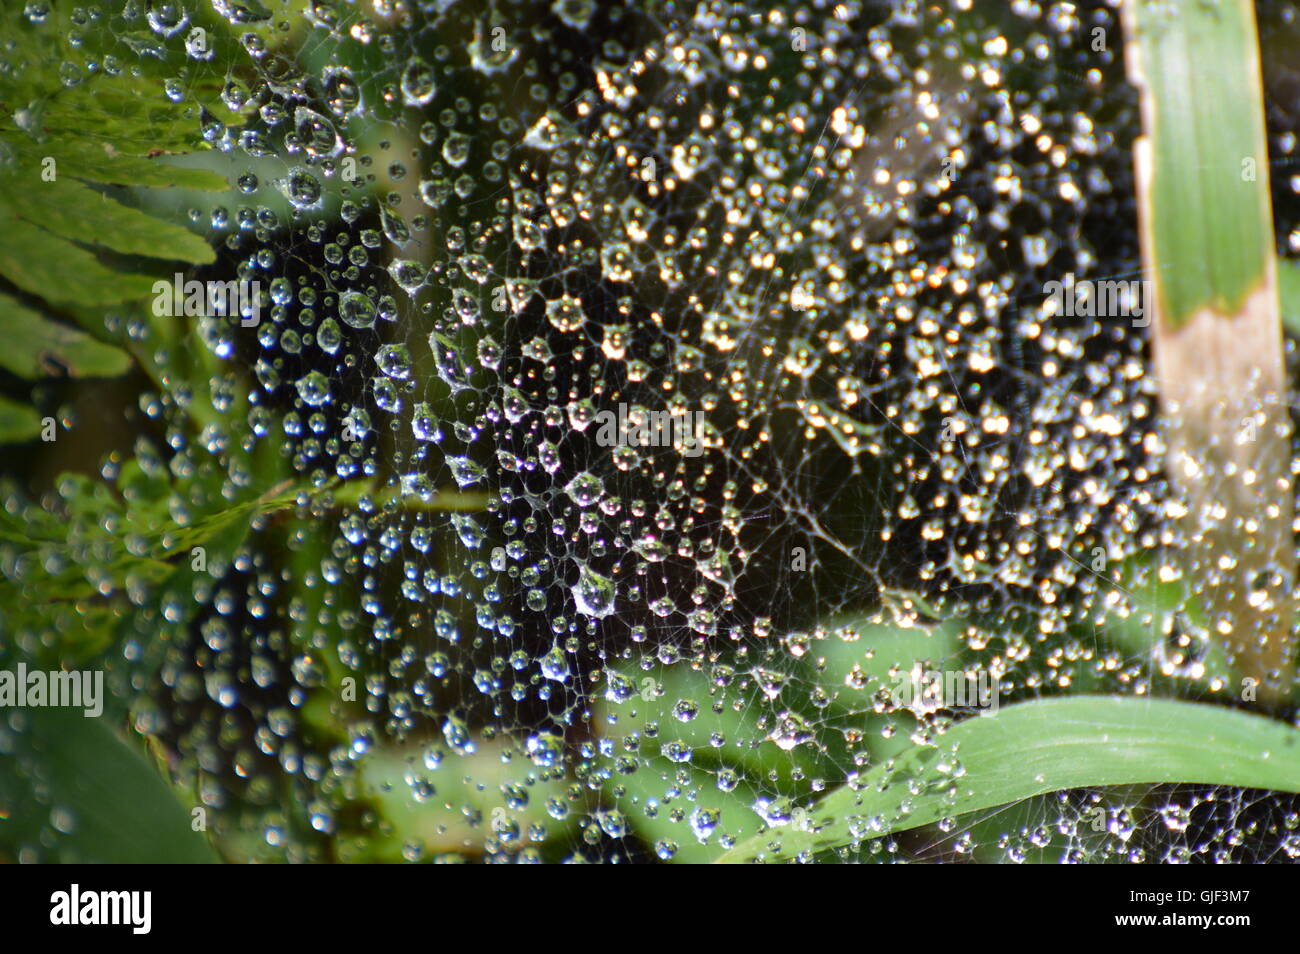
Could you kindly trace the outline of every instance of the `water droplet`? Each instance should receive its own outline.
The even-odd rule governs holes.
[[[357,291],[349,290],[342,293],[339,304],[339,314],[345,323],[351,327],[361,329],[374,326],[376,309],[373,301],[365,294]]]
[[[572,592],[578,611],[587,616],[595,618],[604,618],[613,612],[616,594],[616,585],[612,580],[592,570],[587,565],[580,565],[580,574],[578,582],[572,587]]]

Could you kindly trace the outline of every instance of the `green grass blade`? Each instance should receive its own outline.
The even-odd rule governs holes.
[[[1250,4],[1234,0],[1140,0],[1126,5],[1126,26],[1134,31],[1129,62],[1135,81],[1145,88],[1143,120],[1150,151],[1150,237],[1163,318],[1172,329],[1181,328],[1199,310],[1210,306],[1222,315],[1235,315],[1262,281],[1265,264],[1272,256],[1272,230],[1255,23]]]
[[[1143,266],[1154,287],[1154,301],[1147,302],[1152,351],[1165,421],[1168,474],[1186,509],[1177,550],[1186,578],[1197,581],[1208,618],[1225,621],[1215,632],[1239,679],[1239,697],[1278,706],[1289,698],[1293,680],[1295,554],[1292,525],[1291,442],[1287,376],[1284,365],[1257,31],[1252,0],[1133,0],[1123,5],[1128,73],[1140,93],[1143,132],[1134,149]]]
[[[0,396],[0,445],[24,442],[38,436],[41,430],[41,417],[34,409]]]
[[[914,746],[893,762],[877,765],[854,786],[837,789],[810,810],[805,830],[776,829],[743,842],[718,859],[724,863],[789,860],[804,852],[825,850],[933,823],[943,818],[988,809],[1046,793],[1075,788],[1154,783],[1190,783],[1300,792],[1300,731],[1277,721],[1239,711],[1167,700],[1130,697],[1080,696],[1029,702],[956,724],[938,740],[938,746]]]

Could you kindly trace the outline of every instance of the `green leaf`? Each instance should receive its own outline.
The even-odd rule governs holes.
[[[101,264],[93,254],[45,230],[18,219],[11,219],[0,226],[0,272],[22,290],[55,302],[70,302],[112,304],[143,298],[151,293],[153,280],[145,275],[122,273]]]
[[[102,184],[160,188],[183,188],[214,192],[226,191],[230,186],[224,177],[211,170],[178,165],[170,162],[121,154],[108,143],[71,139],[56,141],[42,154],[54,157],[56,173]]]
[[[0,445],[25,442],[37,436],[41,429],[41,418],[33,409],[0,396]]]
[[[1132,697],[1079,696],[1029,702],[961,722],[936,739],[935,745],[916,745],[891,763],[877,765],[854,786],[837,789],[811,809],[806,826],[777,828],[736,846],[719,860],[728,863],[789,860],[802,853],[830,849],[1055,791],[1098,786],[1162,783],[1221,785],[1300,793],[1300,731],[1281,722],[1235,710],[1160,699]]]
[[[119,203],[73,179],[63,178],[27,189],[16,190],[7,198],[21,218],[71,241],[101,246],[120,253],[203,264],[215,261],[215,254],[206,240],[188,230]]]
[[[25,379],[34,379],[51,373],[50,362],[54,362],[69,375],[76,377],[108,377],[124,373],[131,366],[131,358],[126,352],[98,341],[83,332],[49,320],[36,311],[25,306],[12,296],[0,292],[0,318],[7,330],[9,340],[7,346],[0,350],[0,366]]]
[[[219,83],[211,73],[190,76],[188,65],[168,65],[162,44],[126,71],[92,71],[74,83],[62,74],[69,58],[102,61],[110,51],[119,57],[125,32],[72,30],[69,11],[54,8],[44,29],[34,30],[17,8],[0,13],[7,46],[0,80],[0,274],[22,290],[70,311],[146,298],[154,283],[144,275],[124,273],[113,261],[102,261],[84,246],[97,246],[120,254],[205,265],[216,258],[205,238],[89,188],[85,183],[141,188],[172,187],[221,192],[229,188],[226,179],[212,170],[156,161],[159,155],[188,153],[205,149],[200,121],[201,101],[211,97],[218,114],[233,119],[218,101]],[[164,81],[183,82],[196,99],[176,104],[164,92]]]
[[[52,838],[55,856],[59,862],[120,863],[205,863],[217,860],[205,838],[191,830],[190,815],[142,754],[114,733],[103,718],[86,718],[80,709],[36,708],[23,711],[29,726],[11,736],[17,750],[0,759],[0,847],[16,857],[24,845],[49,841],[52,824],[60,831]],[[63,816],[59,822],[52,820],[55,810]]]

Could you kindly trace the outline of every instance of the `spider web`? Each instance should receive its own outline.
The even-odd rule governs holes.
[[[1157,405],[1143,331],[1127,320],[1052,315],[1043,289],[1051,280],[1140,278],[1130,152],[1139,123],[1113,4],[836,3],[376,3],[311,3],[304,17],[273,4],[266,23],[223,1],[213,6],[253,37],[225,92],[228,106],[258,105],[244,129],[204,129],[240,177],[241,204],[210,216],[225,271],[268,282],[271,319],[254,330],[211,323],[207,344],[248,380],[250,410],[225,426],[321,489],[288,523],[265,520],[197,623],[194,641],[169,651],[146,723],[179,754],[176,772],[218,816],[213,832],[228,856],[321,859],[709,860],[751,834],[805,822],[815,801],[973,711],[901,704],[890,691],[914,668],[995,676],[999,705],[1078,692],[1222,700],[1187,593],[1154,588],[1172,546]],[[872,833],[818,860],[1269,861],[1300,853],[1293,798],[1235,789],[1167,785],[1056,793],[888,836]],[[1276,104],[1269,114],[1279,235],[1295,225],[1294,117]],[[635,425],[665,411],[693,428],[649,446],[627,431],[602,439],[603,413]],[[1295,33],[1290,13],[1263,6],[1266,30]]]

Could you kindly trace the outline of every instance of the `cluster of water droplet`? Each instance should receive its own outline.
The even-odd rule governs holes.
[[[1137,259],[1129,152],[1138,117],[1124,80],[1117,17],[1109,5],[1017,1],[995,12],[971,3],[662,4],[376,2],[370,7],[316,0],[291,25],[277,4],[214,3],[244,48],[221,93],[242,127],[204,115],[203,136],[232,162],[240,196],[209,214],[221,268],[266,284],[270,311],[257,328],[211,323],[205,339],[249,391],[205,436],[213,454],[242,443],[306,487],[291,518],[266,519],[204,608],[192,643],[171,647],[141,728],[164,736],[225,828],[294,858],[359,857],[378,844],[411,861],[456,852],[498,858],[672,858],[693,843],[728,845],[750,830],[804,823],[808,804],[936,729],[880,692],[894,675],[863,635],[916,621],[925,600],[962,619],[932,661],[995,671],[1009,700],[1089,685],[1100,691],[1150,691],[1150,661],[1095,638],[1110,590],[1090,567],[1096,551],[1117,562],[1157,540],[1165,491],[1141,333],[1122,323],[1049,314],[1044,282],[1132,270]],[[981,828],[944,823],[939,838],[860,839],[860,856],[1035,858],[1052,848],[1080,859],[1224,851],[1199,818],[1236,795],[1172,795],[1158,827],[1187,837],[1132,839],[1142,805],[1110,806],[1105,826],[1080,833],[1094,799],[1054,795]],[[185,4],[149,3],[148,28],[184,56]]]

